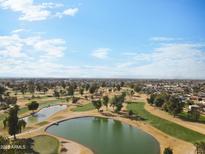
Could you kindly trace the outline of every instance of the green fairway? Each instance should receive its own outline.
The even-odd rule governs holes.
[[[60,144],[58,140],[55,138],[50,136],[44,135],[40,135],[32,138],[34,141],[34,149],[35,151],[40,153],[41,154],[58,154],[59,152],[59,148]]]
[[[92,103],[90,103],[80,106],[75,107],[77,108],[72,109],[72,111],[76,112],[80,112],[87,111],[95,109],[95,108]]]
[[[194,143],[198,141],[205,141],[205,135],[201,134],[190,129],[184,127],[172,122],[166,120],[159,117],[153,115],[144,109],[144,103],[140,102],[132,103],[128,104],[127,108],[128,110],[132,110],[134,113],[144,118],[146,122],[150,123],[151,125],[160,130],[171,136],[184,140],[189,142]]]

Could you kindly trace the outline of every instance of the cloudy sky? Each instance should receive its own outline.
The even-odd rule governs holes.
[[[153,1],[147,0],[47,0],[0,0],[0,77],[84,77],[117,78],[160,78],[179,79],[183,78],[190,79],[205,79],[205,4],[204,0],[155,0]]]

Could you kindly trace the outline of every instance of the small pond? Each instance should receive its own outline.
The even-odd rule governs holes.
[[[26,124],[32,123],[36,123],[41,122],[47,119],[51,116],[57,112],[58,112],[67,108],[67,105],[53,105],[55,106],[50,106],[43,108],[39,111],[34,114],[35,115],[30,115],[26,117],[22,118],[28,123]]]

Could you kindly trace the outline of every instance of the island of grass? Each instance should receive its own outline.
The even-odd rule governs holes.
[[[171,136],[193,143],[195,143],[199,141],[205,141],[205,135],[202,134],[192,130],[179,125],[173,122],[171,122],[161,118],[154,115],[153,115],[144,109],[144,103],[142,102],[130,102],[132,103],[128,103],[127,108],[128,110],[132,110],[134,114],[135,114],[144,118],[143,119],[154,127],[162,131]]]
[[[85,111],[94,110],[95,108],[92,103],[87,103],[89,104],[81,105],[77,106],[77,107],[72,109],[72,111],[77,112],[81,112]]]
[[[59,149],[60,145],[59,141],[55,138],[51,136],[45,135],[38,135],[40,136],[36,136],[32,138],[34,141],[34,145],[33,149],[37,152],[39,152],[41,154],[57,154],[59,153]]]

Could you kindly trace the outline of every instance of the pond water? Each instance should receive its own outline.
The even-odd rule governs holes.
[[[43,108],[39,111],[37,112],[33,115],[32,115],[22,118],[28,123],[26,124],[33,123],[41,122],[47,119],[51,116],[57,112],[58,112],[67,108],[67,105],[53,105],[55,106],[50,106]]]
[[[83,117],[81,118],[72,119],[61,122],[57,125],[52,125],[48,127],[46,131],[54,135],[66,138],[67,139],[72,140],[84,145],[93,150],[95,154],[159,154],[160,152],[159,144],[155,138],[141,130],[131,126],[112,119],[103,118],[97,117]]]

